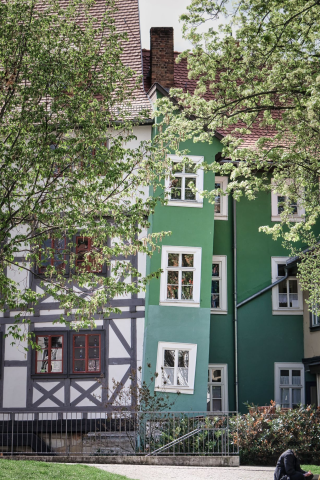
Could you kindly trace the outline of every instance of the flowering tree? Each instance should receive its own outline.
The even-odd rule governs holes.
[[[263,226],[259,229],[277,238],[281,236],[293,255],[307,247],[311,249],[301,257],[300,280],[304,289],[309,289],[311,304],[317,303],[320,295],[320,259],[319,236],[316,226],[320,212],[319,193],[320,159],[319,154],[320,132],[320,113],[319,40],[320,2],[316,0],[285,0],[281,2],[274,1],[252,0],[230,2],[226,0],[192,0],[187,13],[182,16],[184,36],[193,43],[193,50],[182,53],[180,59],[187,58],[189,71],[190,84],[196,83],[195,89],[171,89],[170,94],[175,100],[174,104],[168,97],[158,102],[158,109],[164,116],[163,124],[171,126],[162,132],[162,136],[170,145],[190,137],[197,141],[211,141],[214,134],[223,140],[222,158],[229,160],[222,164],[215,162],[209,168],[221,175],[231,175],[228,191],[238,199],[243,194],[253,200],[259,191],[275,189],[283,200],[280,211],[281,221],[272,225]],[[305,210],[304,222],[294,222],[293,218],[297,205]],[[217,191],[207,191],[206,196],[213,201]],[[218,29],[212,27],[212,20],[222,22]],[[271,176],[276,184],[270,183]]]
[[[72,0],[65,2],[50,0],[9,0],[0,3],[0,203],[0,309],[15,309],[17,326],[11,333],[19,339],[19,324],[27,319],[36,304],[45,294],[51,296],[83,326],[90,325],[96,311],[107,315],[116,310],[109,301],[116,295],[137,292],[144,288],[148,278],[142,278],[126,257],[142,252],[151,253],[155,236],[141,238],[142,229],[148,226],[148,217],[157,202],[148,196],[148,185],[156,183],[163,169],[148,141],[137,144],[134,128],[143,122],[150,113],[136,108],[136,93],[140,86],[140,79],[123,61],[123,47],[127,41],[127,35],[118,31],[115,20],[117,10],[114,0],[98,1]],[[35,292],[25,280],[30,276],[42,280],[43,291]],[[101,275],[102,269],[109,269],[111,274]],[[114,261],[119,256],[124,261]]]

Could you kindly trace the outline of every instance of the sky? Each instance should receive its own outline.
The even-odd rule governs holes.
[[[182,51],[191,47],[190,42],[182,38],[181,25],[179,21],[180,15],[186,12],[186,8],[191,2],[191,0],[139,0],[141,37],[142,39],[142,48],[150,49],[150,27],[174,27],[174,49],[177,51]]]
[[[187,6],[191,4],[191,0],[139,0],[140,20],[140,24],[142,44],[142,48],[150,49],[150,27],[174,27],[174,50],[180,52],[189,48],[192,48],[192,43],[182,38],[182,24],[179,20],[180,15],[187,12]],[[218,24],[225,23],[225,19],[221,17],[221,18],[210,22],[200,27],[200,32],[206,31],[208,27],[218,27]]]

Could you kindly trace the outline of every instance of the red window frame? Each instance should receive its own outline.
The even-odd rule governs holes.
[[[50,248],[51,248],[54,250],[56,250],[55,246],[55,242],[58,240],[64,240],[64,244],[63,247],[65,250],[66,246],[66,237],[63,237],[63,239],[51,239],[51,244]],[[45,273],[47,266],[39,266],[38,269],[38,273],[41,274]],[[55,261],[54,257],[50,257],[50,259],[47,257],[50,263],[48,264],[54,267]],[[61,269],[65,270],[66,266],[66,263],[64,262],[65,263],[61,263]],[[41,262],[41,252],[39,255],[39,259]],[[66,255],[63,255],[64,260],[66,260]]]
[[[38,339],[41,338],[46,338],[46,336],[49,340],[48,343],[48,349],[47,347],[48,353],[48,370],[49,371],[45,372],[38,371],[38,355],[37,355],[39,350],[36,350],[35,361],[35,373],[41,375],[53,375],[63,373],[63,363],[64,351],[63,353],[64,347],[64,339],[63,335],[59,334],[50,334],[46,335],[44,334],[42,335],[37,335],[36,338],[36,343],[38,346]],[[51,371],[51,361],[52,337],[61,337],[62,339],[62,347],[58,347],[62,351],[62,356],[61,360],[53,360],[61,362],[61,371]],[[57,347],[53,347],[56,349]],[[41,350],[42,351],[46,349]]]
[[[79,248],[78,244],[78,240],[81,239],[84,241],[87,240],[88,242],[88,248],[86,253],[88,253],[92,250],[93,244],[92,240],[90,237],[82,236],[77,236],[76,239],[76,255],[77,255],[82,252]],[[97,268],[94,268],[92,264],[92,266],[86,264],[85,268],[87,272],[100,273],[102,272],[102,266],[97,264]],[[82,266],[83,262],[77,258],[76,259],[76,267],[81,268],[79,269],[83,268]],[[91,257],[89,254],[89,259],[88,259],[91,264],[92,261]]]
[[[109,149],[109,142],[108,140],[103,142],[100,144],[108,149]],[[91,156],[95,156],[96,154],[97,149],[95,147],[91,149]],[[105,175],[105,173],[100,173],[99,176]],[[84,164],[82,162],[82,168],[84,168]]]
[[[72,372],[75,374],[97,374],[101,373],[101,340],[102,338],[101,333],[89,334],[80,333],[73,335],[73,341],[72,364]],[[89,348],[98,348],[99,352],[99,356],[94,360],[99,360],[99,370],[92,371],[88,369],[88,363],[90,359],[89,356]],[[75,361],[80,359],[75,359],[75,354],[76,350],[83,348],[85,351],[84,361],[85,363],[85,370],[75,370]],[[99,339],[99,347],[89,346],[89,337],[98,335]],[[80,336],[85,337],[85,343],[84,347],[82,346],[75,346],[76,337]]]
[[[96,149],[95,147],[91,149],[91,155],[94,156],[96,155]],[[108,149],[108,141],[105,141],[100,144]]]

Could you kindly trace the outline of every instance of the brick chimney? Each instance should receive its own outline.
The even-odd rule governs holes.
[[[154,27],[150,29],[151,64],[151,85],[157,82],[164,88],[168,89],[174,86],[174,32],[172,27]]]

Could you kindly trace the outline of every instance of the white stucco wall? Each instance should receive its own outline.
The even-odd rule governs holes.
[[[3,392],[3,408],[26,408],[27,383],[27,367],[4,367]]]

